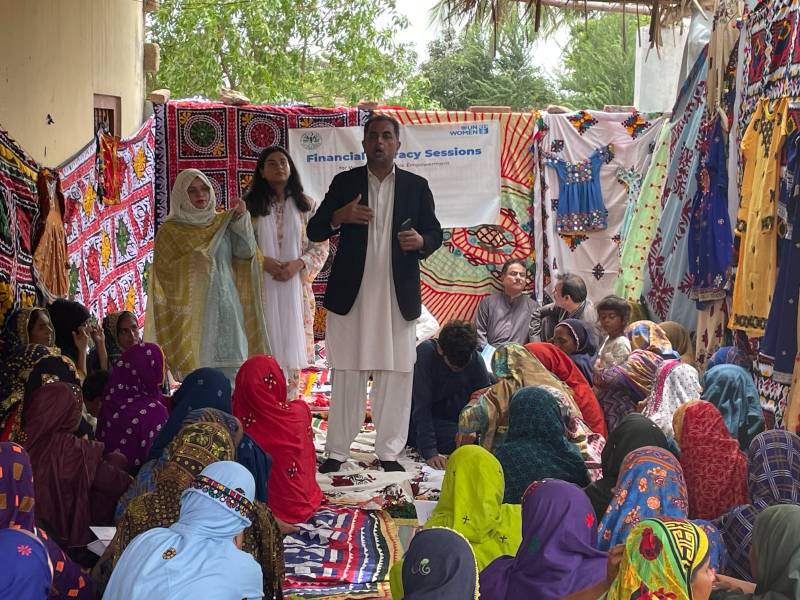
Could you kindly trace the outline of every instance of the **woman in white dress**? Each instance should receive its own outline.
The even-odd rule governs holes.
[[[261,152],[245,201],[252,217],[257,241],[263,257],[263,301],[266,324],[274,356],[285,373],[288,399],[293,399],[297,396],[300,371],[314,361],[314,337],[313,330],[315,305],[312,283],[326,261],[329,251],[328,242],[316,243],[309,241],[306,234],[306,226],[316,207],[311,199],[304,194],[299,175],[288,152],[283,147],[273,146]]]

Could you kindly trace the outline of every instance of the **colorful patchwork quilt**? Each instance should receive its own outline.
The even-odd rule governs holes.
[[[299,525],[299,532],[284,538],[284,556],[286,577],[283,589],[285,596],[295,598],[364,598],[387,597],[389,592],[388,574],[392,565],[400,556],[400,548],[396,528],[388,514],[383,511],[370,511],[342,506],[324,506],[306,523]]]
[[[108,144],[102,144],[99,157],[97,140],[91,142],[72,159],[58,169],[65,206],[70,297],[84,304],[97,318],[102,319],[106,314],[120,310],[130,310],[143,321],[147,297],[147,278],[152,259],[154,239],[154,193],[155,141],[154,119],[150,117],[132,137],[115,143],[115,157],[108,156]]]
[[[0,330],[4,326],[7,316],[21,306],[32,306],[36,300],[35,287],[32,266],[32,232],[39,215],[37,184],[38,165],[10,138],[6,132],[0,129]]]

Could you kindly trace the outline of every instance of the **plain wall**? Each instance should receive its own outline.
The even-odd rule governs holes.
[[[143,67],[144,21],[142,3],[136,0],[0,0],[0,125],[36,160],[46,166],[56,166],[70,157],[93,137],[94,93],[121,97],[121,133],[123,137],[132,133],[141,125],[145,87]],[[47,114],[52,116],[54,124],[47,124]]]

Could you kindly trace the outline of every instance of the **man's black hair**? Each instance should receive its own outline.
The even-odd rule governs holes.
[[[519,265],[523,267],[527,272],[527,267],[524,261],[520,259],[508,259],[503,265],[501,272],[501,276],[505,276],[509,268],[514,265]]]
[[[477,330],[474,324],[469,321],[457,320],[451,320],[442,327],[438,337],[438,343],[444,355],[452,366],[456,368],[463,368],[468,364],[477,348],[478,343],[477,336]]]
[[[563,274],[559,274],[557,278],[558,282],[561,283],[561,289],[560,293],[562,297],[569,295],[573,302],[579,304],[585,301],[587,297],[587,290],[585,282],[580,276],[572,274],[567,273]]]
[[[378,122],[386,122],[391,123],[394,131],[395,137],[399,139],[400,135],[400,124],[396,119],[390,116],[381,114],[374,114],[368,118],[364,125],[364,137],[365,139],[372,124]]]

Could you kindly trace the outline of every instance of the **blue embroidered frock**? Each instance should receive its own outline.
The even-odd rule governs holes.
[[[556,170],[559,180],[559,195],[557,207],[557,229],[559,234],[572,234],[606,230],[608,212],[604,205],[599,178],[601,166],[610,162],[614,156],[613,145],[607,145],[596,149],[588,159],[575,163],[571,163],[550,154],[546,155],[545,164]]]

